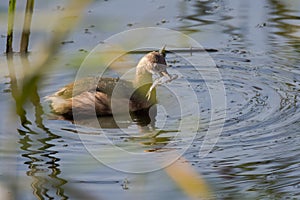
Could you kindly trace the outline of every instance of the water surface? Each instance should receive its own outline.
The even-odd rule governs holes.
[[[13,188],[16,192],[7,194],[19,199],[81,199],[87,196],[92,199],[184,199],[188,198],[168,176],[164,170],[138,175],[120,172],[105,166],[95,159],[87,150],[81,141],[82,137],[88,135],[87,142],[105,149],[107,144],[103,141],[92,141],[103,132],[85,120],[78,130],[70,121],[53,120],[41,112],[42,108],[47,114],[48,109],[42,98],[54,92],[59,88],[74,80],[78,64],[75,60],[66,58],[79,55],[84,56],[84,52],[92,49],[95,45],[118,32],[146,26],[165,27],[184,32],[196,40],[206,48],[213,48],[219,51],[209,54],[214,60],[222,77],[226,94],[226,117],[223,131],[217,143],[207,156],[203,158],[198,155],[210,121],[211,113],[211,103],[206,80],[193,73],[194,67],[209,72],[209,67],[188,65],[184,58],[171,54],[167,56],[167,60],[173,67],[170,72],[179,71],[183,76],[169,84],[180,92],[175,95],[184,97],[185,88],[190,87],[196,92],[201,120],[197,136],[184,155],[187,160],[210,184],[216,199],[300,199],[300,185],[299,160],[300,156],[299,137],[300,114],[299,110],[300,72],[299,46],[300,38],[300,6],[298,1],[261,0],[247,1],[181,1],[133,1],[97,1],[85,11],[83,20],[78,28],[65,40],[70,42],[62,45],[61,54],[65,56],[57,61],[57,67],[51,71],[37,88],[37,93],[25,107],[26,116],[19,120],[15,120],[12,110],[15,106],[14,95],[17,91],[15,82],[10,80],[12,76],[22,77],[23,70],[16,54],[14,71],[8,69],[5,55],[1,56],[0,97],[1,120],[0,139],[1,143],[0,186]],[[136,151],[152,152],[158,159],[166,152],[182,148],[184,141],[173,139],[177,132],[176,123],[181,120],[171,108],[176,106],[176,101],[172,101],[172,94],[162,86],[159,90],[161,104],[157,108],[157,114],[154,121],[149,124],[149,119],[139,119],[121,122],[121,126],[132,134],[125,135],[110,118],[100,119],[103,127],[117,145]],[[55,2],[46,6],[36,4],[37,8],[51,12],[63,12],[63,3]],[[35,30],[32,35],[32,52],[39,51],[35,45],[48,35]],[[139,166],[137,161],[121,158],[122,162],[117,163],[119,168]],[[162,131],[155,137],[135,138],[141,134],[149,134],[153,128]],[[4,51],[5,38],[0,38],[1,51]],[[215,121],[211,126],[218,127],[222,121]],[[198,53],[184,56],[197,57]],[[137,59],[143,55],[135,55],[132,59]],[[167,126],[163,126],[162,120],[167,121]],[[5,34],[4,28],[0,30],[1,35]],[[177,48],[175,44],[169,48]],[[37,13],[42,12],[36,8]]]

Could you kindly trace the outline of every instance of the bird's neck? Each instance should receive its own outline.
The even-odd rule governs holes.
[[[136,88],[146,85],[151,85],[148,87],[151,88],[149,87],[151,86],[153,82],[152,78],[152,74],[145,70],[146,69],[141,68],[137,68],[136,70],[136,74],[134,82],[134,87]]]
[[[152,91],[150,100],[146,100],[146,95],[148,92],[153,82],[152,78],[152,74],[145,70],[137,67],[135,81],[134,79],[133,85],[136,90],[136,95],[137,93],[141,101],[145,101],[144,100],[154,103],[156,102],[156,91],[154,88]]]

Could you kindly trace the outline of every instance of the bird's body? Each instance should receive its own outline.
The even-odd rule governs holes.
[[[93,116],[102,116],[125,112],[133,112],[141,110],[148,109],[156,103],[156,94],[155,87],[160,84],[158,80],[154,85],[151,76],[156,73],[162,77],[164,76],[171,80],[173,80],[166,70],[167,67],[164,53],[160,52],[150,52],[141,59],[137,65],[135,79],[132,81],[123,80],[118,78],[107,78],[103,77],[99,78],[87,78],[77,81],[66,86],[47,98],[47,99],[51,101],[51,107],[54,113],[61,115],[67,118],[72,118],[75,110],[81,117]]]

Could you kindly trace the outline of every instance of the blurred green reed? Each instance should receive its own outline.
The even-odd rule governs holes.
[[[38,91],[38,86],[43,78],[46,70],[51,69],[52,65],[51,61],[55,55],[59,50],[61,43],[73,29],[82,15],[82,11],[93,1],[71,0],[65,10],[58,18],[54,26],[54,31],[49,40],[44,43],[38,52],[28,58],[29,54],[26,54],[28,50],[29,39],[31,20],[33,12],[34,1],[27,0],[26,11],[20,49],[21,54],[12,54],[13,30],[16,1],[10,1],[8,12],[9,13],[6,57],[10,81],[11,94],[15,102],[16,117],[19,117],[22,129],[15,127],[19,133],[20,137],[18,143],[21,144],[20,149],[26,152],[21,157],[27,157],[29,166],[28,174],[33,180],[31,185],[33,192],[33,196],[38,199],[43,199],[49,195],[47,190],[56,190],[56,195],[62,199],[69,199],[66,195],[66,191],[81,199],[87,198],[90,199],[99,199],[85,192],[79,188],[74,188],[64,184],[68,182],[59,176],[60,172],[59,166],[56,162],[56,158],[51,154],[55,153],[49,149],[52,145],[47,142],[61,137],[54,134],[44,125],[42,116],[44,112],[41,103]],[[10,186],[11,195],[16,198],[23,189],[19,187],[19,180],[9,175],[5,175],[10,181],[6,184]],[[35,107],[35,119],[34,124],[27,116],[25,105],[28,101]],[[17,60],[21,59],[21,79],[16,77]],[[43,166],[38,167],[35,162],[40,156],[44,156],[45,162]],[[50,169],[50,174],[39,172],[40,168],[44,168],[46,172]],[[16,146],[7,146],[6,149],[17,148]],[[40,139],[35,138],[36,135],[40,135]],[[47,188],[45,184],[49,184],[51,187]],[[38,133],[34,127],[38,127]],[[34,149],[33,145],[38,147]]]
[[[14,20],[16,0],[9,0],[8,19],[7,44],[6,52],[10,78],[11,78],[11,89],[13,98],[16,104],[15,108],[17,115],[20,119],[22,125],[28,132],[18,130],[21,136],[26,136],[18,143],[22,144],[21,149],[27,152],[30,147],[32,142],[39,146],[39,150],[34,153],[28,153],[28,158],[32,159],[42,153],[45,155],[44,151],[49,152],[47,158],[52,159],[51,152],[48,148],[52,147],[46,142],[59,137],[51,132],[43,123],[43,109],[40,102],[40,98],[38,94],[38,88],[45,75],[45,71],[49,70],[53,67],[52,62],[53,58],[59,51],[62,42],[77,24],[84,10],[93,0],[72,0],[66,5],[64,11],[57,19],[49,40],[44,42],[38,52],[30,56],[35,58],[33,63],[28,60],[28,48],[31,22],[34,9],[34,0],[27,0],[26,9],[21,41],[20,45],[21,59],[24,70],[24,77],[21,84],[18,84],[14,68],[14,55],[10,54],[14,50],[12,49]],[[184,165],[177,161],[171,166],[165,169],[166,172],[176,184],[188,197],[192,199],[196,198],[211,199],[212,195],[204,179],[195,171],[192,168],[186,160]],[[30,161],[33,168],[29,171],[34,180],[33,188],[35,197],[42,200],[46,194],[43,188],[43,182],[49,182],[57,188],[57,195],[65,199],[69,198],[65,194],[64,189],[81,198],[96,199],[91,196],[80,189],[72,188],[66,184],[68,180],[59,177],[60,171],[59,167],[55,165],[55,161],[53,161],[53,171],[50,176],[51,178],[47,176],[42,177],[35,175],[34,161]],[[32,103],[35,109],[35,124],[42,132],[38,133],[30,128],[31,121],[26,116],[26,110],[23,108],[28,101]],[[44,134],[44,140],[37,140],[31,138],[31,134]],[[186,51],[193,51],[191,49]]]
[[[36,62],[32,63],[31,69],[29,74],[25,77],[20,94],[17,99],[17,102],[23,106],[27,99],[31,96],[36,84],[37,86],[39,82],[43,77],[46,71],[50,69],[53,56],[57,53],[61,45],[61,41],[63,41],[70,32],[76,25],[79,19],[80,19],[81,13],[85,8],[91,1],[87,0],[83,1],[78,0],[74,0],[69,2],[69,4],[65,7],[67,8],[63,13],[59,20],[58,19],[53,29],[54,31],[49,40],[45,42],[44,46],[40,50],[36,56],[37,58]]]

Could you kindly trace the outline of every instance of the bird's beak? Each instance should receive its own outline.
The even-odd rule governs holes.
[[[159,51],[160,54],[164,55],[165,58],[166,52],[165,47],[166,49],[166,45],[164,45]]]

